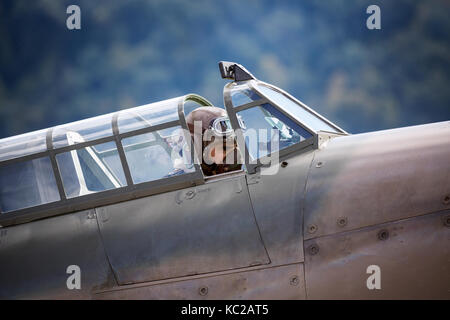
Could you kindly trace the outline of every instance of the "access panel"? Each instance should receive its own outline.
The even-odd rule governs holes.
[[[305,241],[305,270],[306,290],[309,299],[450,299],[450,249],[449,245],[450,235],[450,209],[422,216],[410,218],[309,240]]]
[[[94,210],[87,210],[36,221],[0,229],[0,299],[90,299],[92,291],[111,287],[115,284],[114,276],[111,271],[102,245]],[[74,275],[74,271],[66,272],[69,266],[79,266],[80,282],[80,289],[69,289],[67,285],[70,276]]]
[[[255,300],[306,299],[304,278],[303,263],[267,268],[235,272],[234,271],[226,274],[214,274],[211,276],[204,276],[177,281],[168,281],[153,283],[146,285],[134,285],[120,288],[117,290],[99,292],[94,295],[94,299],[108,300],[111,299],[137,299],[141,300],[150,299],[182,299],[205,300],[243,300]],[[225,312],[224,308],[221,312]]]
[[[166,279],[245,267],[266,264],[270,262],[260,236],[250,202],[245,177],[241,175],[210,182],[204,185],[133,200],[103,207],[97,209],[100,228],[108,256],[117,279],[120,285]]]

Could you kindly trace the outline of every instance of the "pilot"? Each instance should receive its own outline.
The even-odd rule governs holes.
[[[200,107],[194,110],[186,117],[186,121],[197,150],[202,153],[201,166],[205,175],[209,176],[232,171],[240,169],[242,163],[233,130],[229,119],[225,110],[214,106],[208,106],[206,107]]]

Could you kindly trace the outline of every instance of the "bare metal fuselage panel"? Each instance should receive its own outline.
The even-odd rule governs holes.
[[[0,229],[0,298],[150,298],[154,299],[177,298],[210,299],[259,298],[315,299],[326,298],[449,298],[450,272],[450,230],[449,225],[450,209],[445,197],[450,191],[450,122],[334,138],[323,143],[319,149],[310,148],[282,158],[289,164],[274,175],[235,173],[212,179],[201,185],[40,220]],[[368,265],[379,265],[382,273],[382,290],[369,290],[366,285]],[[66,267],[78,264],[82,273],[81,290],[68,290]]]

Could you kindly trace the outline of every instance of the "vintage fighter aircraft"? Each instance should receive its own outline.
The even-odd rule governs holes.
[[[186,117],[191,110],[212,104],[200,96],[192,94],[69,124],[0,140],[0,298],[99,299],[381,299],[450,298],[450,121],[383,131],[351,135],[281,89],[258,80],[240,64],[220,62],[222,78],[233,80],[224,87],[224,103],[244,163],[241,169],[207,177],[197,162],[199,149],[187,147],[180,151],[174,142],[187,127]],[[243,136],[248,129],[273,129],[279,133],[278,147],[263,153]],[[176,165],[171,153],[192,159],[184,169],[173,175]],[[258,144],[271,145],[272,140],[263,138]],[[186,142],[192,138],[183,133]]]

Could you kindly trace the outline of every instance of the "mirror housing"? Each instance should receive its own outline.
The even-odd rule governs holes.
[[[244,81],[249,80],[256,79],[250,72],[241,65],[233,62],[221,61],[219,63],[219,69],[221,73],[221,77],[224,79],[230,79],[236,81]]]

